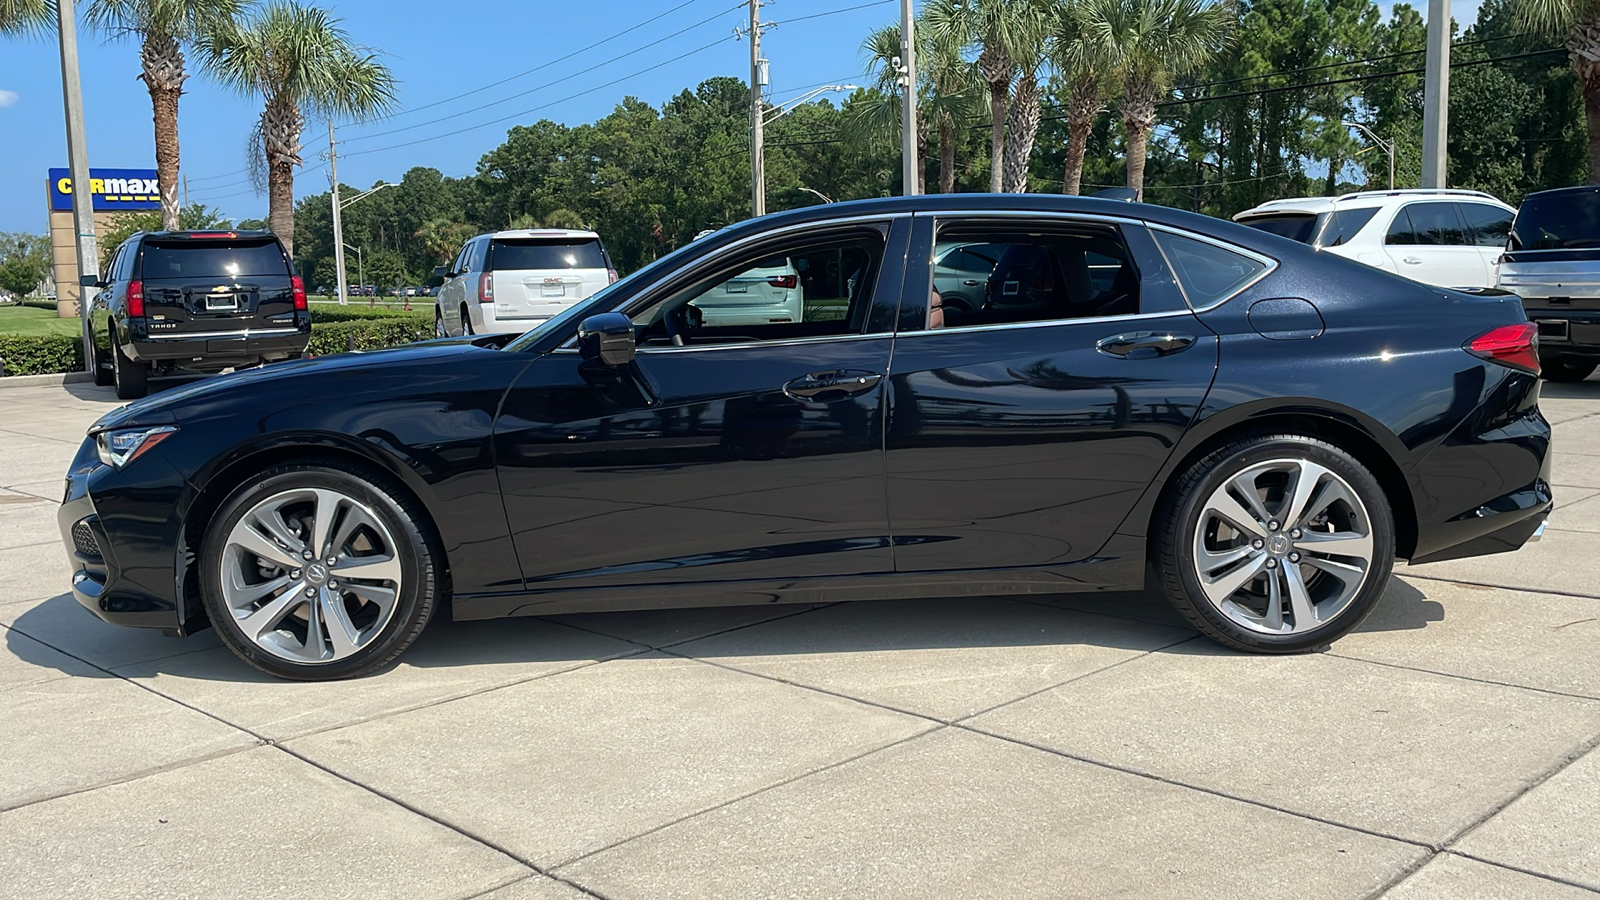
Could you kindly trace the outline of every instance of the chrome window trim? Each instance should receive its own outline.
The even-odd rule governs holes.
[[[890,226],[895,220],[911,218],[912,212],[866,214],[798,223],[742,238],[717,251],[718,255],[769,239],[801,231],[864,223],[881,223]],[[745,342],[737,344],[719,344],[718,347],[729,347],[782,344],[840,338],[885,336],[890,333],[877,334],[860,334]],[[647,305],[659,302],[654,291],[647,289],[604,312],[621,312],[627,307],[648,299]],[[576,351],[575,343],[578,337],[574,336],[550,352]],[[646,349],[641,347],[639,352],[676,352],[688,348],[684,347]],[[887,247],[888,237],[885,233],[883,242]]]
[[[889,339],[895,337],[894,333],[883,332],[867,334],[830,335],[810,337],[747,341],[699,345],[686,344],[682,346],[662,347],[643,346],[636,349],[637,354],[672,354],[723,349],[745,349],[758,347],[840,342],[876,339]],[[555,353],[575,354],[579,352],[576,348],[563,345],[550,352]]]
[[[1169,311],[1112,316],[1102,316],[1045,320],[1011,323],[1000,323],[898,332],[896,338],[928,335],[953,334],[1066,326],[1067,325],[1117,323],[1192,315],[1189,310],[1167,310]]]
[[[1277,259],[1239,245],[1199,233],[1148,221],[1145,226],[1154,231],[1161,231],[1177,236],[1213,245],[1217,247],[1257,261],[1264,265],[1263,270],[1223,297],[1203,307],[1195,306],[1177,269],[1157,240],[1156,246],[1173,275],[1173,279],[1191,312],[1198,314],[1214,310],[1255,285],[1275,271],[1281,265]]]

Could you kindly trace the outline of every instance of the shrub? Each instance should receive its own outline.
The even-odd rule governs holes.
[[[0,334],[0,362],[3,366],[5,376],[52,374],[82,371],[84,367],[81,339],[73,336],[55,334],[23,336]]]
[[[431,326],[434,311],[431,302],[424,307],[413,303],[413,309],[409,312],[397,307],[370,306],[353,304],[342,306],[331,304],[313,304],[309,306],[313,324],[374,320],[372,319],[404,319],[413,318],[424,319]]]
[[[402,318],[359,318],[354,321],[314,323],[311,337],[307,350],[308,355],[323,356],[354,350],[376,350],[433,337],[432,319],[410,315]]]

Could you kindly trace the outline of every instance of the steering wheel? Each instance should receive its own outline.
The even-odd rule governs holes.
[[[683,346],[688,343],[690,334],[701,327],[703,320],[703,312],[692,304],[686,303],[677,307],[667,310],[663,317],[663,324],[673,346]]]

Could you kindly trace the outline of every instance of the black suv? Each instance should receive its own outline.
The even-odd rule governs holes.
[[[85,286],[99,289],[88,302],[83,316],[86,344],[92,347],[95,384],[115,384],[118,398],[133,399],[146,395],[148,377],[182,370],[213,372],[300,357],[309,342],[310,320],[303,283],[279,240],[268,232],[139,232],[118,247],[103,278],[85,277]]]

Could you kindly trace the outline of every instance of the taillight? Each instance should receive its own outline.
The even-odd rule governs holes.
[[[1495,328],[1476,336],[1465,345],[1465,349],[1474,355],[1487,360],[1538,375],[1541,371],[1537,350],[1537,326],[1529,321]]]
[[[607,268],[608,284],[614,284],[619,280],[619,276],[615,269]]]
[[[494,299],[493,278],[492,273],[482,273],[480,277],[479,290],[479,299],[480,303],[493,303]]]
[[[128,282],[127,295],[127,312],[129,316],[140,317],[145,316],[144,299],[142,281],[135,280]]]
[[[797,284],[797,275],[790,274],[782,276],[772,277],[767,279],[768,283],[772,286],[785,289],[793,289]]]
[[[301,276],[296,275],[292,277],[293,308],[298,311],[302,311],[307,310],[307,298],[303,280]]]

